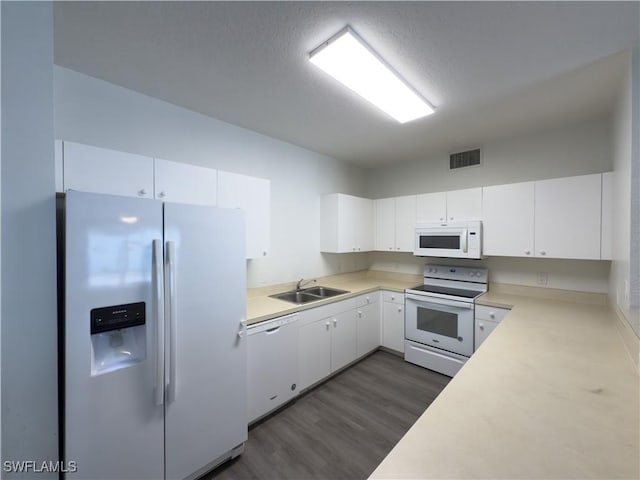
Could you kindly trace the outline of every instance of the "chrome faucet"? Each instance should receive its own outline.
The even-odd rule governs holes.
[[[314,279],[304,281],[304,279],[302,278],[297,282],[296,289],[297,291],[301,290],[302,286],[313,282],[316,282],[316,280]]]

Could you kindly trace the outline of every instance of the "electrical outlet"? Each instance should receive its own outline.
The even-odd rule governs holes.
[[[547,285],[548,283],[548,273],[546,272],[538,272],[537,275],[537,284],[540,285]]]

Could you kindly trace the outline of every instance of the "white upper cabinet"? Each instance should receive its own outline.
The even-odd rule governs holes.
[[[602,173],[602,205],[601,236],[601,259],[606,260],[612,260],[613,242],[613,172]]]
[[[552,179],[535,182],[535,256],[542,257],[576,259],[600,259],[601,221],[601,174]]]
[[[414,238],[416,218],[416,204],[417,198],[415,195],[396,197],[395,202],[395,221],[396,251],[405,252],[413,252],[415,239]]]
[[[374,200],[375,218],[375,250],[384,251],[409,252],[413,252],[414,233],[415,227],[416,195]]]
[[[63,169],[63,142],[60,140],[55,140],[54,145],[55,185],[56,192],[64,192]]]
[[[534,181],[514,184],[492,186],[483,188],[483,254],[521,257],[534,256]]]
[[[217,171],[213,169],[155,158],[154,166],[155,182],[155,198],[164,201],[179,203],[207,205],[216,206],[216,199]]]
[[[450,191],[446,192],[447,208],[447,222],[451,222],[482,219],[483,206],[482,205],[482,187]]]
[[[446,221],[447,209],[447,203],[446,192],[438,192],[434,193],[421,194],[417,195],[416,212],[416,223],[437,223]]]
[[[330,194],[322,197],[321,206],[321,251],[335,253],[360,252],[373,250],[374,234],[373,229],[374,221],[372,200],[344,194]]]
[[[387,198],[385,199],[378,199],[374,201],[375,217],[375,250],[382,251],[395,251],[395,198]]]
[[[153,198],[154,190],[154,163],[153,158],[65,141],[63,145],[63,191],[72,190],[134,197]]]
[[[228,172],[218,171],[218,206],[224,208],[240,208],[245,212],[246,234],[246,252],[247,258],[258,258],[267,256],[270,250],[271,220],[271,184],[270,180]]]
[[[424,194],[417,195],[416,216],[416,223],[436,223],[451,222],[482,219],[482,188],[471,188],[466,189]]]

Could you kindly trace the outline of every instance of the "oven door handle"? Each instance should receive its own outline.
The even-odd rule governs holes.
[[[428,303],[441,305],[464,309],[473,309],[474,305],[473,303],[462,302],[458,302],[450,300],[443,299],[435,297],[427,297],[420,295],[410,294],[405,294],[407,300],[410,300],[424,304]]]
[[[463,229],[461,235],[462,245],[461,245],[463,253],[468,253],[468,229]]]

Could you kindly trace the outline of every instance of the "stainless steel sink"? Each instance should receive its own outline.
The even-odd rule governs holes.
[[[301,291],[290,291],[274,295],[270,295],[270,297],[278,299],[297,304],[302,304],[314,301],[317,301],[321,299],[320,297],[313,295],[307,294]]]
[[[297,304],[304,304],[351,292],[343,290],[320,286],[315,287],[299,290],[294,290],[271,295],[270,297]]]
[[[323,298],[327,298],[342,294],[349,293],[348,291],[327,287],[320,286],[316,286],[318,287],[313,287],[302,290],[306,293],[318,296]]]

